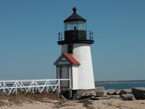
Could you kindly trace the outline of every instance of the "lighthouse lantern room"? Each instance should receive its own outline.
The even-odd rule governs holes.
[[[92,62],[91,50],[90,45],[94,43],[93,36],[93,32],[89,31],[86,31],[86,19],[83,18],[76,13],[76,9],[77,10],[74,6],[73,10],[73,14],[65,20],[64,21],[64,32],[59,32],[58,35],[58,44],[61,45],[61,54],[59,58],[55,61],[54,65],[56,65],[56,71],[57,79],[70,79],[70,81],[61,81],[60,86],[62,88],[69,88],[71,85],[71,89],[74,90],[94,89],[95,89],[94,80],[94,76]]]

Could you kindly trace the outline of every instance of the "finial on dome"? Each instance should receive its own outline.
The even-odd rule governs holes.
[[[73,8],[74,14],[76,12],[77,8],[75,7]]]

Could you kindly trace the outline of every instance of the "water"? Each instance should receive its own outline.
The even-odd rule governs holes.
[[[145,87],[145,82],[135,82],[133,83],[107,83],[95,84],[95,87],[104,86],[106,90],[107,89],[132,89],[134,87]]]

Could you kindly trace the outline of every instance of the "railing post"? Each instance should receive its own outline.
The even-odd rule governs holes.
[[[89,31],[90,35],[90,41],[91,39],[91,31]]]
[[[17,83],[15,87],[16,87],[15,89],[17,95],[17,85]]]
[[[48,83],[47,81],[46,86],[46,91],[48,94],[48,85],[47,87]]]
[[[58,93],[60,93],[60,80],[57,81],[59,81],[58,88]]]
[[[64,38],[64,32],[59,32],[58,35],[58,41],[66,40]]]
[[[37,91],[37,87],[35,87],[35,91]]]
[[[5,83],[5,82],[2,83],[3,89],[3,93],[5,93],[6,92],[4,87]]]
[[[60,34],[61,36],[61,41],[62,39],[62,34]]]
[[[34,93],[34,82],[33,80],[32,89],[32,93]]]

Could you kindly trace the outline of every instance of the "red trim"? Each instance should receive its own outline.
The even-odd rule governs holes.
[[[64,54],[73,64],[77,64],[80,65],[80,64],[72,55],[65,53]]]

